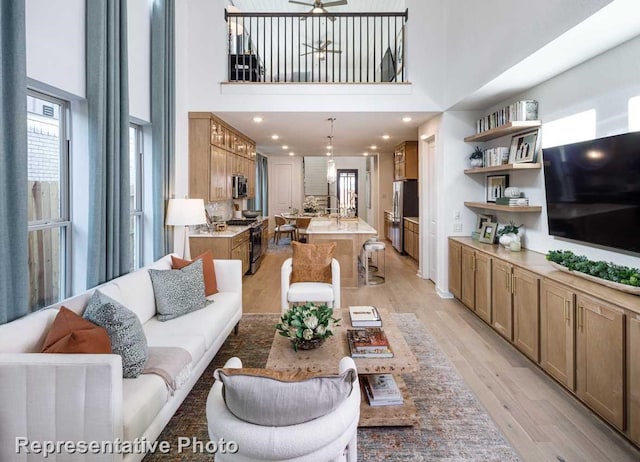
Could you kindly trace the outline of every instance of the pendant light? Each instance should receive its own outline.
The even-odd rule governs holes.
[[[337,119],[333,118],[326,119],[330,122],[330,134],[328,137],[329,141],[328,148],[330,155],[327,165],[327,182],[331,184],[335,183],[337,180],[337,172],[335,162],[333,158],[333,122]]]

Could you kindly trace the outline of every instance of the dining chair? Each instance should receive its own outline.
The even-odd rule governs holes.
[[[281,234],[285,233],[289,234],[291,241],[295,240],[296,236],[296,226],[288,223],[284,217],[280,215],[275,215],[274,241],[277,245]]]
[[[296,240],[300,242],[302,237],[306,240],[303,242],[307,242],[307,229],[311,221],[312,217],[298,217],[295,222],[296,230]]]

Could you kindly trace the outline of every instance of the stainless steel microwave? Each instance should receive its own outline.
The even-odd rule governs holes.
[[[247,197],[247,178],[242,175],[232,175],[232,196],[234,199]]]

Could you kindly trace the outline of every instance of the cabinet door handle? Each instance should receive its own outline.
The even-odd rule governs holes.
[[[512,281],[512,292],[515,296],[516,292],[517,284],[516,286],[517,279],[514,274],[511,275]]]
[[[584,322],[583,319],[584,317],[583,306],[579,304],[577,313],[578,317],[577,322],[578,320],[578,328],[582,333],[583,331],[583,326]]]
[[[565,320],[569,322],[570,320],[570,302],[571,301],[567,300],[565,302]]]
[[[507,273],[505,273],[505,286],[508,292],[511,292],[510,285],[510,275]]]

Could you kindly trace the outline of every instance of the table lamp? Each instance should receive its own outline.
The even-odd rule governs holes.
[[[182,199],[169,199],[166,217],[166,225],[171,226],[185,226],[184,235],[183,258],[188,260],[190,257],[188,230],[189,225],[206,224],[206,217],[203,199],[191,199],[186,198]]]

